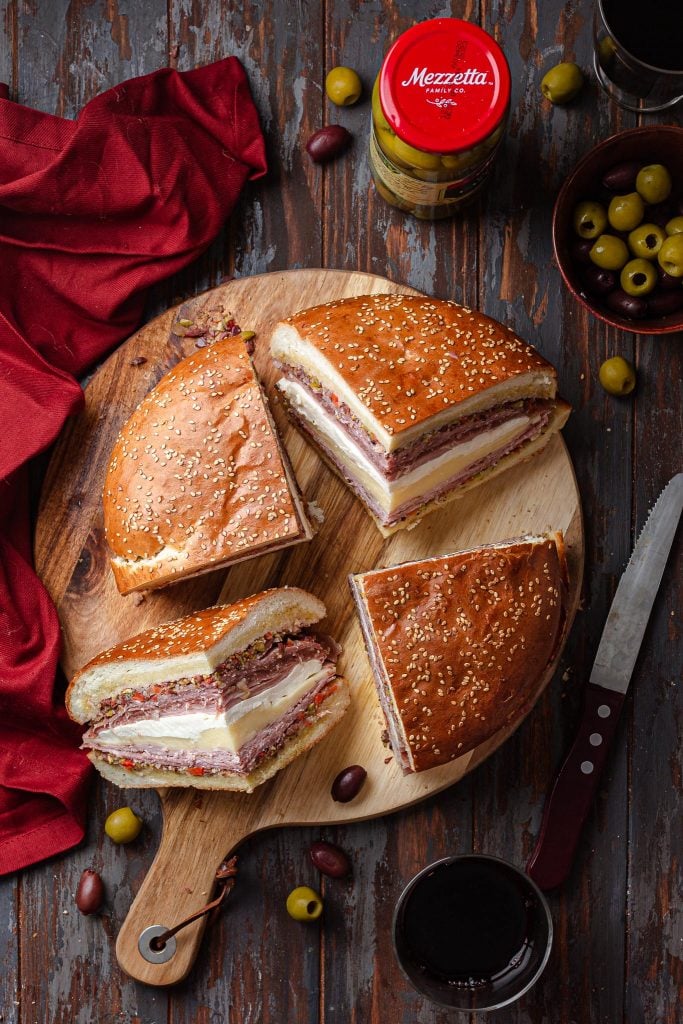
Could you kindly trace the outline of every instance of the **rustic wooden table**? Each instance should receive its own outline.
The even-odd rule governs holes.
[[[221,1024],[388,1024],[440,1024],[459,1017],[433,1007],[410,989],[398,971],[389,939],[394,900],[416,869],[445,854],[478,850],[524,864],[536,838],[544,795],[575,728],[582,691],[616,582],[649,508],[668,479],[681,468],[681,337],[640,338],[604,328],[565,292],[551,257],[550,222],[553,197],[577,158],[598,140],[637,121],[601,95],[590,72],[580,100],[564,110],[539,101],[541,69],[567,58],[591,68],[591,0],[407,2],[307,2],[147,0],[143,3],[82,0],[1,0],[0,76],[19,102],[70,118],[91,96],[125,79],[169,64],[183,70],[235,53],[247,69],[269,143],[270,177],[247,189],[228,229],[195,266],[154,295],[151,314],[232,274],[241,276],[285,268],[319,266],[373,271],[438,296],[464,301],[512,325],[558,366],[562,391],[576,409],[565,431],[584,501],[587,553],[584,600],[554,683],[523,727],[497,754],[459,785],[418,807],[385,819],[325,832],[349,851],[355,865],[353,882],[327,886],[324,927],[296,926],[284,912],[284,896],[295,883],[315,881],[305,853],[318,830],[298,829],[262,834],[242,848],[239,886],[220,920],[207,934],[200,959],[188,980],[172,991],[148,989],[122,976],[114,957],[114,938],[157,847],[158,806],[155,794],[136,794],[131,801],[148,823],[140,842],[118,849],[102,837],[104,816],[122,800],[111,787],[93,787],[87,843],[66,856],[1,881],[0,896],[0,1021],[16,1024]],[[568,885],[550,898],[557,938],[542,981],[521,1003],[494,1016],[502,1024],[679,1024],[683,1010],[683,837],[679,805],[683,791],[683,691],[680,687],[681,593],[674,560],[681,550],[680,536],[656,603],[606,777]],[[481,21],[501,42],[513,71],[513,106],[507,148],[482,203],[454,221],[430,225],[405,217],[378,198],[370,181],[366,148],[371,84],[388,43],[413,22],[445,13]],[[308,161],[302,142],[328,118],[344,123],[357,137],[352,153],[323,171]],[[339,113],[328,108],[322,88],[326,69],[339,62],[358,68],[367,89],[362,104]],[[640,382],[635,397],[621,402],[605,396],[596,381],[601,360],[617,352],[636,362]],[[86,920],[75,910],[72,893],[84,866],[101,871],[111,896],[107,914]]]

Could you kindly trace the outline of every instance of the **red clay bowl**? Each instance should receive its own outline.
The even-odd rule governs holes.
[[[571,292],[592,314],[607,324],[637,334],[659,334],[683,331],[683,308],[667,316],[654,318],[628,319],[612,311],[586,291],[580,277],[581,268],[572,258],[571,247],[577,239],[572,224],[572,214],[577,203],[585,199],[604,201],[605,194],[601,184],[602,175],[613,166],[624,162],[661,163],[669,169],[674,183],[674,192],[680,202],[683,198],[683,127],[657,125],[625,131],[606,139],[585,155],[562,185],[554,207],[552,231],[555,256],[564,281]]]

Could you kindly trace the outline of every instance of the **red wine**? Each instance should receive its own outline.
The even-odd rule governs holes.
[[[683,71],[683,0],[656,0],[645,5],[639,0],[603,0],[603,9],[605,21],[612,36],[626,51],[643,63],[668,71]]]
[[[512,998],[534,977],[542,965],[549,939],[548,921],[540,896],[528,880],[512,867],[492,858],[471,856],[440,862],[419,877],[399,907],[395,927],[396,949],[403,966],[413,982],[436,998],[444,991],[459,989],[481,994],[488,1002]]]

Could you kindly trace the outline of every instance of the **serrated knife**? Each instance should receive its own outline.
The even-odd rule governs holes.
[[[590,809],[617,725],[645,630],[671,548],[683,506],[683,473],[678,473],[666,486],[649,515],[619,583],[606,621],[585,695],[583,712],[576,738],[560,770],[545,806],[537,845],[527,865],[527,872],[542,890],[552,889],[561,884],[569,874],[583,825]]]

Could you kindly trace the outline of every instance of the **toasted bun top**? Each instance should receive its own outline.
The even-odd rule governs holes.
[[[542,676],[555,657],[564,630],[567,577],[562,534],[531,537],[362,574],[354,578],[364,601],[398,716],[416,771],[448,762],[476,747],[510,722],[534,700]]]
[[[298,312],[277,327],[270,346],[276,360],[300,365],[308,372],[329,369],[333,378],[341,380],[370,412],[380,428],[388,434],[400,434],[503,383],[530,377],[520,397],[555,397],[556,375],[553,367],[507,327],[478,312],[457,304],[432,298],[400,294],[375,294],[339,300]],[[513,393],[502,400],[519,397]]]
[[[75,675],[67,690],[66,705],[70,716],[82,724],[95,718],[101,702],[129,687],[139,688],[192,676],[209,674],[227,658],[245,649],[269,632],[294,631],[313,624],[325,616],[325,605],[309,593],[296,587],[283,587],[262,592],[226,606],[212,607],[150,629],[100,653]]]
[[[157,561],[160,575],[186,575],[233,557],[237,559],[251,549],[298,537],[301,531],[277,442],[242,337],[220,339],[179,362],[145,398],[122,429],[113,449],[104,489],[104,521],[106,538],[113,554],[112,569],[142,559]]]

